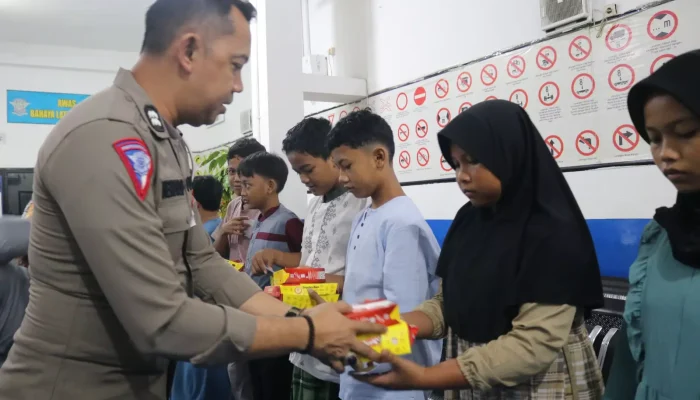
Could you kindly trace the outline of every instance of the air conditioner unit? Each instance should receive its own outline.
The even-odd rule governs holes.
[[[592,12],[589,4],[590,0],[540,0],[542,30],[549,34],[553,34],[572,29],[592,22]]]

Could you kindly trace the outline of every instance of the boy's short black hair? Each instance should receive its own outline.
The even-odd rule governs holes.
[[[330,152],[339,147],[344,145],[354,149],[357,149],[370,144],[379,144],[387,148],[391,162],[395,152],[395,147],[392,128],[389,125],[382,117],[367,110],[359,110],[351,113],[347,116],[339,121],[331,131],[328,138],[327,145],[328,151]]]
[[[299,123],[287,132],[286,136],[282,143],[283,152],[288,155],[293,152],[304,153],[316,158],[328,159],[330,153],[326,145],[326,141],[333,125],[326,118],[306,118]]]
[[[227,162],[236,157],[244,158],[250,155],[258,152],[262,152],[266,151],[266,148],[254,138],[243,138],[234,142],[233,144],[229,149],[227,156]]]
[[[264,178],[274,180],[277,185],[277,194],[283,190],[287,180],[289,171],[286,162],[279,156],[265,151],[261,151],[246,157],[239,166],[238,171],[239,175],[248,178],[254,175],[258,175]]]
[[[192,193],[195,200],[207,211],[218,211],[221,205],[223,193],[223,185],[213,176],[208,175],[206,176],[195,176],[192,183]]]

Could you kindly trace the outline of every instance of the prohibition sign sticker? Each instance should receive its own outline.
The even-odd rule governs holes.
[[[606,36],[605,42],[607,47],[610,51],[617,52],[622,51],[628,47],[631,42],[632,36],[632,31],[630,27],[624,24],[616,24],[609,30]]]
[[[396,105],[399,110],[402,111],[406,109],[408,105],[408,98],[406,94],[407,93],[402,92],[397,96],[396,101]]]
[[[400,166],[402,169],[406,169],[410,166],[411,160],[410,154],[405,150],[403,150],[399,155],[398,161]]]
[[[416,124],[416,134],[419,138],[423,138],[427,136],[429,130],[427,121],[423,120],[425,119],[420,119]]]
[[[564,144],[562,140],[559,136],[555,135],[551,135],[544,139],[546,143],[550,153],[554,159],[560,158],[563,153],[564,148]]]
[[[416,105],[420,106],[424,104],[427,98],[427,95],[425,89],[421,86],[414,91],[414,101]]]
[[[488,64],[482,68],[481,73],[481,79],[482,83],[486,86],[491,86],[496,82],[498,75],[498,71],[496,66],[492,64]]]
[[[610,87],[614,90],[618,92],[623,92],[627,90],[634,84],[635,80],[635,72],[633,68],[629,65],[625,64],[621,64],[612,68],[609,75],[608,80]]]
[[[547,107],[555,105],[558,100],[560,96],[560,90],[558,85],[554,81],[549,81],[542,85],[539,91],[539,99],[542,104]]]
[[[497,100],[497,97],[495,96],[489,96],[483,101]]]
[[[576,148],[579,153],[584,156],[592,156],[597,150],[599,146],[599,140],[598,136],[594,131],[590,130],[585,130],[577,135],[576,140]]]
[[[430,155],[428,149],[424,147],[423,147],[418,150],[417,155],[417,160],[418,164],[422,167],[424,167],[428,165],[430,159]]]
[[[573,39],[569,46],[569,54],[570,58],[574,61],[580,62],[585,60],[591,55],[592,51],[592,43],[589,37],[582,35]]]
[[[507,68],[507,72],[510,77],[514,79],[520,78],[524,74],[526,67],[526,62],[522,56],[516,55],[509,60]]]
[[[581,100],[585,100],[592,96],[594,92],[596,85],[595,80],[592,75],[586,73],[582,73],[577,75],[572,82],[571,89],[573,95],[577,98]]]
[[[616,129],[613,135],[613,144],[619,151],[624,152],[630,152],[636,148],[640,141],[640,135],[632,125],[627,124],[621,126]]]
[[[514,103],[517,104],[524,109],[526,109],[528,105],[528,101],[529,101],[527,93],[522,89],[515,89],[510,96],[509,100]]]
[[[465,71],[460,74],[457,79],[457,89],[461,92],[467,92],[471,88],[472,82],[472,77],[470,73]]]
[[[334,120],[335,114],[330,114],[327,119],[328,119],[331,124],[333,124]]]
[[[447,172],[451,172],[453,170],[452,168],[443,156],[441,156],[440,163],[441,168],[445,171]]]
[[[536,62],[539,68],[544,71],[550,70],[556,64],[557,58],[557,53],[555,49],[551,46],[546,46],[539,50],[536,57]]]
[[[354,107],[353,109],[353,113],[354,112],[360,111],[360,108],[358,107]]]
[[[344,110],[340,112],[339,117],[341,119],[345,118],[347,115],[347,111]]]
[[[437,116],[437,122],[439,126],[444,128],[451,120],[451,115],[450,111],[446,108],[442,108],[438,111]]]
[[[648,23],[647,32],[650,37],[655,40],[664,40],[669,38],[676,32],[678,25],[678,16],[673,12],[668,10],[664,10],[658,12],[651,17]]]
[[[442,99],[446,97],[448,95],[449,91],[449,83],[448,81],[444,79],[440,79],[435,85],[435,93],[438,98]]]
[[[405,124],[401,124],[398,129],[397,132],[398,139],[402,142],[404,142],[408,140],[410,133],[409,127]]]
[[[461,113],[467,110],[472,107],[472,104],[469,102],[463,102],[459,107],[458,113]]]
[[[652,63],[650,69],[650,73],[653,74],[667,62],[674,58],[675,58],[675,56],[671,54],[665,54],[656,58]]]

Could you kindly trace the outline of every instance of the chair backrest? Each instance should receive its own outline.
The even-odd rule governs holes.
[[[604,382],[606,382],[610,372],[615,354],[615,350],[619,341],[618,338],[618,328],[611,328],[604,337],[598,357],[599,367],[600,367]]]

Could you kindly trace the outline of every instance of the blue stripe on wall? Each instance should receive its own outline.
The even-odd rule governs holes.
[[[601,276],[606,277],[627,278],[629,267],[636,258],[640,239],[643,229],[649,221],[648,219],[593,219],[587,220],[594,242],[601,270]],[[452,221],[448,220],[427,220],[441,246]]]

